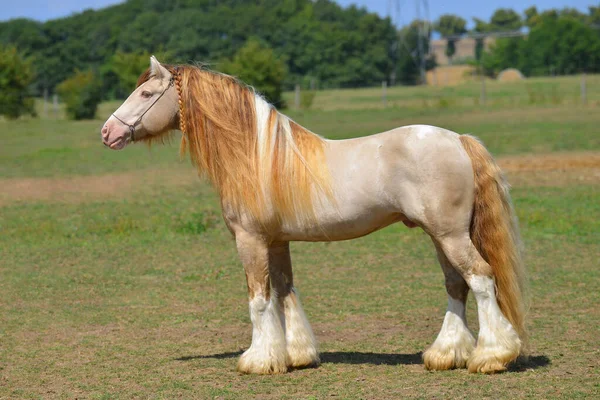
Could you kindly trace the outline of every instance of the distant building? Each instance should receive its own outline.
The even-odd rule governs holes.
[[[461,60],[475,58],[475,52],[476,40],[470,37],[466,37],[456,41],[455,43],[456,51],[453,57],[454,62]],[[444,39],[431,40],[431,50],[434,55],[438,65],[449,65],[450,63],[448,58],[446,55],[447,40]],[[488,50],[495,41],[495,38],[491,37],[486,37],[484,40],[484,49]]]

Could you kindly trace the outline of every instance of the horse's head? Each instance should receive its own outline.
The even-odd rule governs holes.
[[[103,143],[112,149],[118,150],[122,149],[131,142],[155,137],[178,127],[178,95],[174,80],[174,76],[152,56],[150,60],[150,68],[146,74],[148,78],[137,87],[127,99],[106,121],[101,131]]]

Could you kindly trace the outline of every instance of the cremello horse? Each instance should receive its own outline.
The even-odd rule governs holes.
[[[153,140],[176,128],[183,132],[181,150],[190,153],[191,161],[219,192],[225,224],[234,236],[247,279],[250,313],[253,329],[251,346],[240,358],[237,370],[247,373],[284,373],[289,369],[318,365],[320,361],[316,341],[294,287],[289,248],[289,241],[330,241],[357,238],[397,222],[423,229],[432,239],[445,277],[448,305],[441,331],[432,345],[423,354],[425,367],[434,371],[467,367],[470,372],[491,373],[501,371],[523,351],[526,342],[524,293],[525,279],[520,254],[519,235],[506,183],[500,170],[478,139],[432,126],[408,126],[362,138],[333,141],[315,135],[280,113],[253,90],[229,76],[190,66],[163,66],[152,56],[150,68],[140,77],[137,88],[104,124],[101,134],[104,144],[112,149],[121,149],[131,142]],[[467,327],[465,305],[469,288],[473,291],[477,304],[480,330],[477,341]]]

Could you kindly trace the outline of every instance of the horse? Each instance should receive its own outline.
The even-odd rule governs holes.
[[[505,177],[484,145],[474,137],[431,126],[411,125],[368,136],[345,140],[328,140],[309,131],[278,111],[251,87],[230,76],[197,66],[162,64],[151,56],[150,66],[139,78],[137,87],[101,128],[102,142],[111,149],[119,150],[131,143],[160,141],[170,132],[178,130],[182,133],[180,152],[189,154],[192,163],[219,193],[224,222],[234,238],[247,281],[249,309],[252,325],[252,343],[239,359],[237,368],[241,373],[277,374],[300,368],[319,366],[320,359],[315,338],[294,285],[289,241],[334,241],[358,238],[400,221],[410,228],[419,227],[430,236],[445,278],[448,303],[441,330],[433,343],[422,355],[425,368],[431,370],[466,368],[473,373],[500,373],[521,354],[525,355],[528,335],[525,324],[527,304],[527,283],[518,226]],[[480,330],[476,341],[467,324],[465,306],[469,290],[473,292],[477,305]]]

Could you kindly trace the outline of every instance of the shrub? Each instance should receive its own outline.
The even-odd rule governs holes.
[[[306,110],[310,109],[313,103],[316,96],[316,91],[312,90],[308,91],[302,91],[301,93],[300,100],[300,104],[301,108]]]
[[[78,71],[70,78],[66,80],[57,86],[57,91],[62,100],[66,105],[67,116],[71,119],[77,120],[86,119],[93,119],[96,113],[97,107],[101,100],[101,82],[93,72],[88,70],[87,72]]]
[[[151,54],[146,51],[131,53],[126,53],[121,51],[117,51],[101,69],[102,78],[106,86],[107,81],[111,82],[114,88],[110,94],[114,97],[126,97],[135,89],[139,74],[147,68]]]
[[[32,61],[24,58],[14,47],[5,48],[0,46],[0,115],[3,115],[10,119],[15,119],[24,114],[29,114],[35,116],[34,99],[30,96],[28,88],[33,81],[34,77],[32,65]]]
[[[286,64],[281,59],[277,57],[273,50],[267,45],[255,38],[250,38],[246,43],[236,54],[233,59],[222,63],[220,70],[226,73],[237,77],[244,82],[255,87],[258,91],[264,95],[269,102],[280,108],[284,108],[285,106],[282,96],[283,83],[287,72]]]

